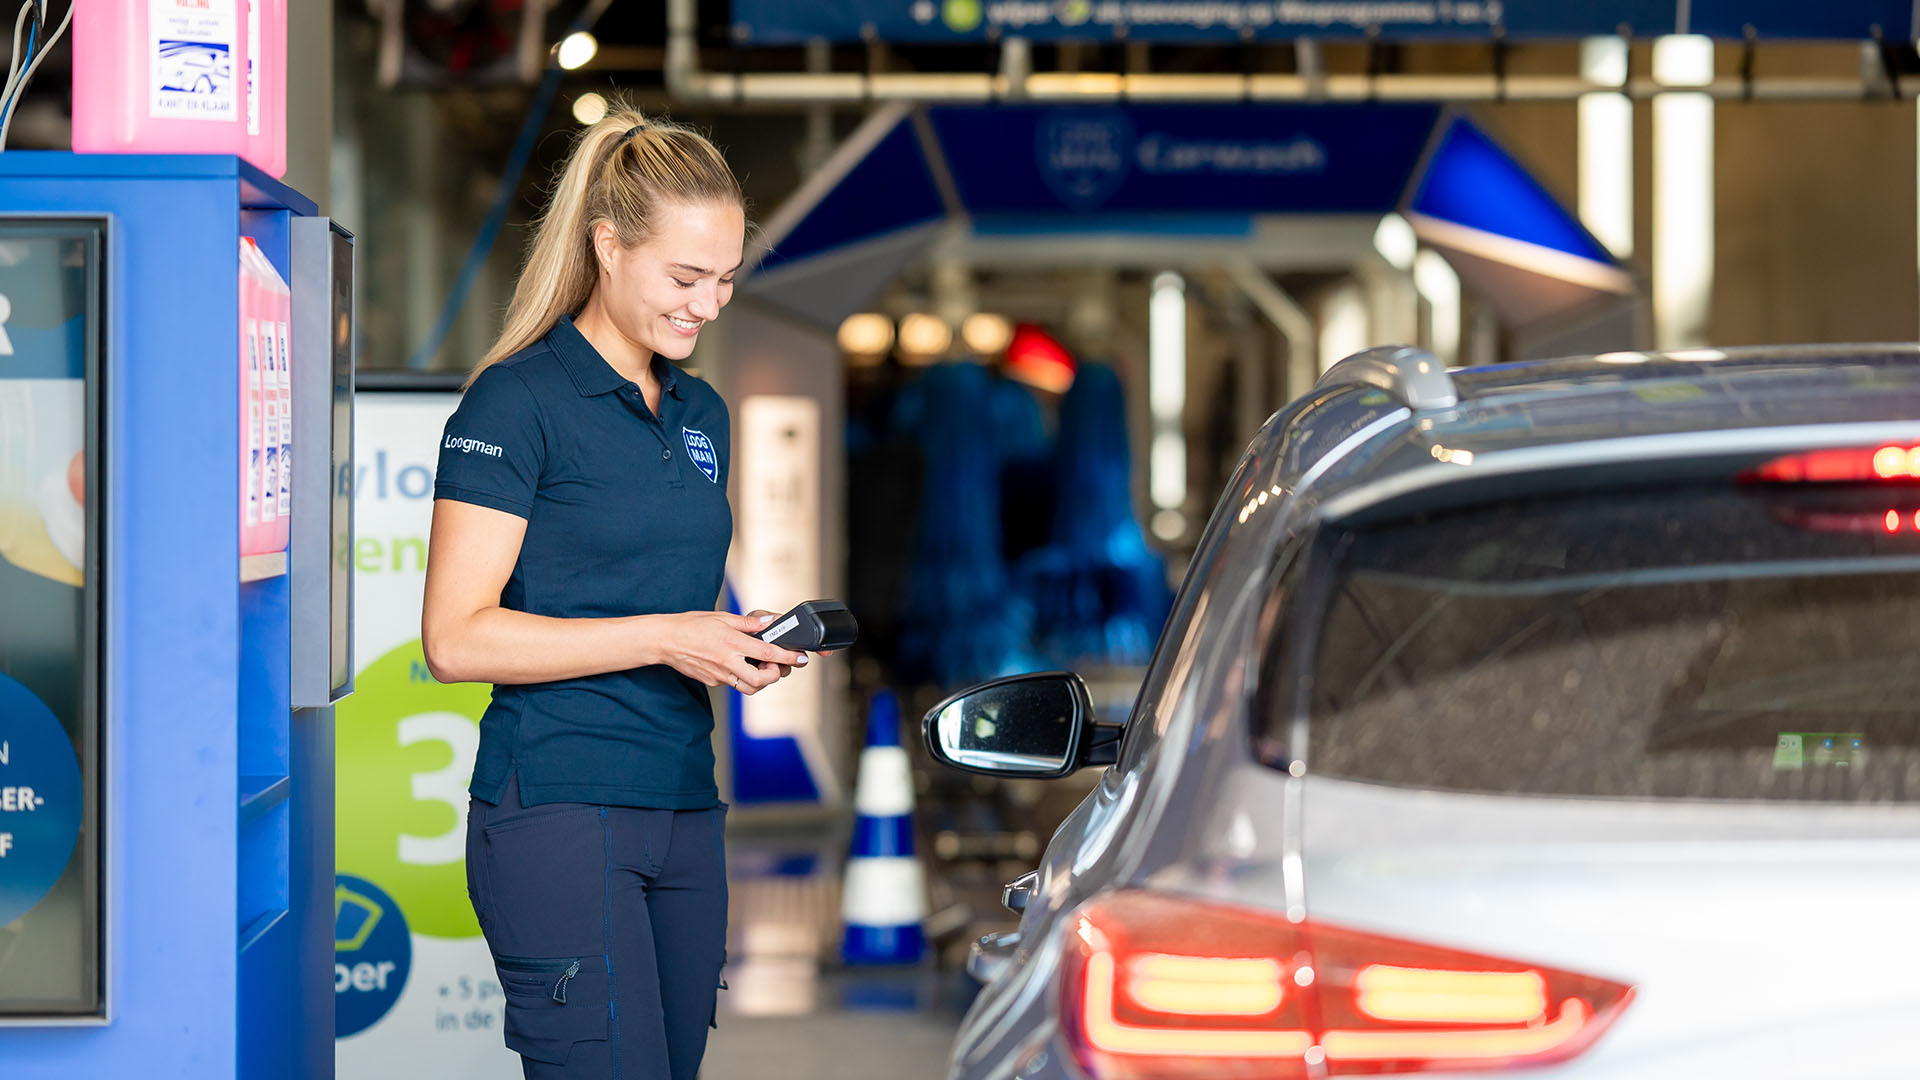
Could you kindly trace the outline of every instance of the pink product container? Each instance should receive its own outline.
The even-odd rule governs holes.
[[[242,301],[242,343],[245,373],[242,394],[247,403],[243,431],[243,555],[285,550],[289,542],[292,504],[290,497],[292,426],[289,338],[291,307],[290,288],[250,238],[242,238],[240,250]],[[258,507],[251,520],[247,516],[247,507]]]
[[[73,28],[73,147],[79,152],[235,154],[277,177],[285,172],[286,0],[76,0]]]
[[[249,327],[256,340],[259,370],[258,389],[262,406],[261,454],[258,460],[261,521],[269,550],[278,550],[274,545],[278,537],[282,510],[279,502],[278,465],[281,437],[281,402],[277,384],[274,332],[275,300],[268,276],[261,271],[262,258],[253,242],[249,239],[241,248],[255,283],[256,307]]]
[[[258,325],[263,302],[259,281],[247,256],[247,241],[240,244],[239,270],[238,456],[239,532],[241,556],[272,552],[272,525],[266,520],[262,488],[265,449],[264,382]]]
[[[287,39],[288,0],[248,0],[248,35],[249,83],[252,106],[249,111],[247,147],[244,156],[257,167],[275,178],[283,176],[287,167],[286,135],[288,46]]]
[[[281,399],[281,440],[279,456],[278,491],[280,514],[276,544],[278,549],[285,549],[290,541],[293,502],[291,498],[293,435],[293,422],[290,343],[291,303],[290,287],[273,271],[272,283],[275,293],[275,312],[277,389]]]
[[[292,399],[290,352],[291,288],[256,245],[249,241],[247,251],[257,274],[265,305],[259,324],[268,415],[278,417],[278,429],[270,422],[266,432],[268,466],[262,475],[263,492],[272,491],[276,508],[274,550],[284,549],[290,538],[291,509]]]

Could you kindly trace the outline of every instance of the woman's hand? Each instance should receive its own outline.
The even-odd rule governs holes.
[[[761,609],[749,613],[749,617],[754,617],[762,619],[761,627],[778,617],[777,613]],[[788,665],[780,665],[780,677],[784,678],[791,674],[792,666]],[[797,665],[804,666],[809,662],[805,653],[799,653],[800,659]],[[833,650],[820,650],[817,655],[824,656],[833,656]]]
[[[749,696],[783,678],[793,667],[808,663],[804,654],[779,648],[751,636],[771,623],[775,613],[757,612],[746,616],[715,611],[659,616],[664,654],[660,661],[707,686],[731,686]]]
[[[759,620],[760,624],[754,632],[765,627],[778,617],[778,613],[762,609],[757,610],[747,613],[747,617]],[[792,665],[779,664],[775,665],[778,669],[778,677],[783,679],[789,676],[792,670]],[[801,664],[805,664],[804,654],[802,654]]]

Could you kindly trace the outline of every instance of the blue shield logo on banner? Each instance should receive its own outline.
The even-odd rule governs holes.
[[[692,429],[682,429],[689,458],[711,482],[717,483],[718,471],[717,453],[710,439],[702,432]]]
[[[1037,167],[1048,188],[1069,208],[1082,211],[1092,210],[1107,201],[1124,182],[1131,171],[1135,137],[1134,126],[1126,113],[1115,109],[1072,109],[1049,112],[1041,118],[1036,134]]]

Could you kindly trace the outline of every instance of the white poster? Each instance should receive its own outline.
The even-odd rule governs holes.
[[[354,493],[357,534],[354,544],[356,692],[337,708],[336,1075],[364,1080],[416,1080],[430,1076],[509,1080],[522,1076],[518,1057],[503,1045],[504,1002],[465,888],[464,846],[467,792],[489,688],[477,684],[441,685],[428,675],[418,634],[439,438],[458,395],[365,393],[356,396]]]
[[[820,495],[818,487],[820,440],[820,406],[814,399],[800,396],[755,395],[742,402],[735,428],[738,512],[736,590],[745,610],[764,609],[779,612],[820,596]],[[817,736],[822,722],[822,688],[813,672],[795,672],[795,676],[744,701],[742,723],[746,734],[755,738]]]

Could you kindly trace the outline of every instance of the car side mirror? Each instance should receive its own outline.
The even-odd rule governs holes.
[[[1047,779],[1065,776],[1084,766],[1115,762],[1120,726],[1096,723],[1091,694],[1080,677],[1063,671],[1012,676],[980,684],[947,698],[927,713],[922,724],[929,755],[944,765],[965,771],[1009,778]]]

